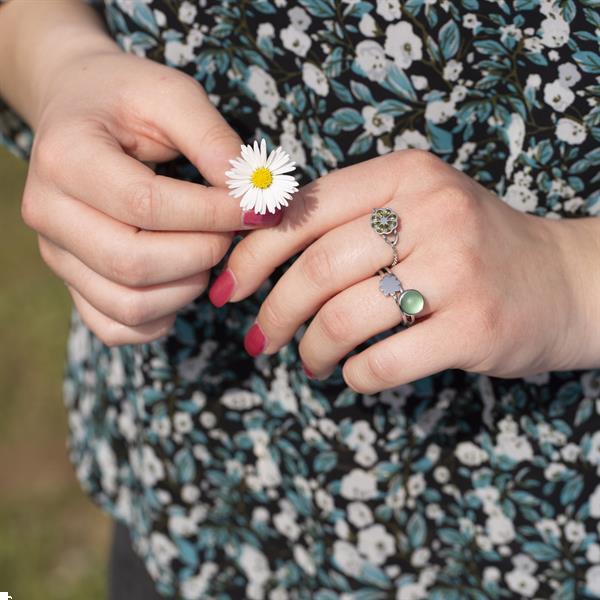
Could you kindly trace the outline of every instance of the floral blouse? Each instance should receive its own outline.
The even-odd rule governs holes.
[[[346,388],[338,370],[327,382],[308,381],[299,365],[296,339],[274,356],[251,359],[243,352],[243,336],[284,265],[253,298],[215,310],[204,296],[181,311],[168,338],[144,345],[108,349],[73,315],[64,388],[70,428],[69,453],[84,490],[105,510],[130,526],[135,546],[162,595],[181,598],[360,600],[542,598],[600,598],[600,356],[598,370],[545,373],[520,379],[501,379],[451,370],[369,397]],[[110,32],[124,50],[187,72],[202,84],[219,110],[247,142],[264,136],[272,147],[280,144],[299,165],[301,185],[335,169],[403,148],[428,149],[490,189],[515,209],[548,218],[575,218],[600,215],[600,4],[598,0],[267,0],[215,1],[108,0],[99,8]],[[7,144],[26,156],[32,138],[28,129],[6,107],[0,111],[0,133]],[[191,164],[178,160],[158,168],[167,175],[202,181]]]

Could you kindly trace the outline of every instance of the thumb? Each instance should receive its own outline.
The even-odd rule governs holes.
[[[227,178],[224,173],[232,167],[228,161],[240,155],[240,148],[243,142],[240,137],[212,103],[203,87],[189,76],[173,86],[169,94],[149,94],[154,106],[150,107],[156,123],[164,135],[168,137],[175,148],[187,157],[209,183],[216,186],[225,187]]]

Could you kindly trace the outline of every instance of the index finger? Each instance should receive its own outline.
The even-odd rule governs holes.
[[[68,160],[69,168],[52,169],[54,175],[59,174],[59,184],[63,192],[122,222],[145,230],[164,231],[195,231],[230,232],[255,226],[276,224],[281,218],[280,214],[259,215],[251,222],[246,218],[237,200],[231,197],[227,188],[208,186],[155,174],[148,166],[126,154],[108,132],[95,131],[93,136],[81,136],[86,142],[70,148]]]

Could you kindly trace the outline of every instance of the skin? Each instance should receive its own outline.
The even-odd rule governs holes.
[[[236,282],[231,301],[239,301],[253,293],[278,264],[303,250],[301,255],[279,280],[261,306],[256,321],[267,339],[264,353],[273,354],[290,341],[304,321],[314,316],[300,341],[299,352],[306,369],[316,377],[325,379],[344,356],[364,341],[401,323],[401,314],[394,301],[379,292],[377,270],[391,263],[393,251],[370,227],[370,212],[375,207],[391,207],[400,217],[398,249],[400,262],[393,270],[405,288],[420,289],[427,302],[416,323],[372,345],[344,362],[343,377],[354,391],[371,394],[451,368],[503,377],[519,377],[546,371],[600,367],[600,268],[600,219],[549,220],[519,212],[461,172],[426,151],[402,150],[330,173],[301,189],[277,228],[249,233],[230,255],[228,266]]]
[[[206,290],[211,268],[221,260],[230,245],[234,231],[244,229],[241,209],[225,188],[225,171],[230,168],[229,159],[239,156],[241,140],[209,100],[201,86],[190,77],[166,66],[123,53],[106,33],[93,10],[78,0],[43,2],[13,0],[0,8],[0,89],[8,102],[23,116],[36,133],[22,205],[23,221],[37,232],[42,258],[67,286],[84,323],[107,345],[148,342],[169,332],[177,311]],[[147,164],[170,160],[183,153],[199,170],[212,186],[205,186],[156,175]]]

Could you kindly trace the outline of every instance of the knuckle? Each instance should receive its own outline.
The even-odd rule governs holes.
[[[473,224],[478,212],[478,201],[475,195],[469,190],[459,185],[453,184],[445,186],[435,194],[436,205],[443,219],[459,227],[464,231],[468,231]]]
[[[404,172],[426,174],[431,175],[439,172],[442,167],[446,168],[446,163],[441,159],[432,153],[428,151],[420,149],[409,148],[395,151],[390,154],[391,159],[394,163],[395,168]]]
[[[64,163],[64,158],[67,151],[68,143],[67,136],[63,135],[60,129],[54,129],[45,130],[41,135],[36,137],[32,151],[32,163],[36,163],[36,167],[47,173],[52,173]]]
[[[34,196],[26,189],[23,195],[21,206],[21,217],[25,224],[32,229],[36,230],[40,227],[39,212]]]
[[[127,293],[119,303],[118,321],[125,325],[135,327],[144,324],[148,319],[148,310],[141,294],[135,293]]]
[[[108,260],[108,271],[110,279],[118,283],[132,287],[139,287],[143,285],[147,278],[147,271],[146,262],[142,256],[131,250],[124,252],[115,252]]]
[[[150,230],[154,229],[159,221],[159,213],[161,205],[161,192],[159,176],[153,175],[141,182],[137,182],[133,187],[128,199],[128,208],[130,216],[130,224],[141,228]]]
[[[322,307],[318,317],[320,326],[326,337],[335,344],[345,346],[352,341],[353,333],[352,318],[347,308],[341,306],[341,303],[331,300]]]
[[[396,383],[398,376],[399,364],[394,355],[388,352],[384,352],[372,351],[367,354],[365,365],[365,372],[366,379],[365,383],[370,382],[375,383],[377,387],[386,388],[393,387]]]
[[[316,243],[311,246],[301,255],[299,267],[306,281],[317,289],[330,286],[333,275],[335,273],[334,262],[335,252],[333,252],[322,244]]]
[[[285,316],[285,309],[280,305],[275,294],[269,294],[261,306],[259,318],[261,325],[270,331],[277,332],[279,336],[288,329],[291,321],[291,318]]]
[[[200,212],[199,219],[205,229],[209,231],[216,229],[218,222],[217,206],[215,203],[207,201],[200,201],[197,205],[197,210]]]

